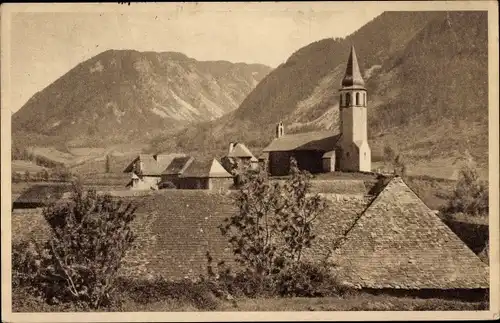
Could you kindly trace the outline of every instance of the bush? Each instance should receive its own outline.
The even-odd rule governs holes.
[[[346,289],[341,288],[337,281],[330,271],[330,269],[323,265],[304,262],[298,262],[289,266],[278,275],[276,280],[277,291],[280,296],[293,297],[322,297],[342,294]]]
[[[108,195],[97,195],[93,189],[84,193],[80,185],[75,183],[71,201],[64,203],[56,203],[49,206],[42,212],[51,229],[52,236],[41,246],[32,243],[28,245],[21,245],[14,250],[13,258],[14,282],[20,286],[32,286],[34,292],[50,303],[62,303],[71,302],[85,308],[96,309],[111,302],[118,271],[121,265],[122,259],[134,240],[134,235],[130,227],[130,222],[134,219],[136,206],[129,204],[124,206],[122,202],[114,200]]]
[[[190,280],[172,281],[157,277],[156,279],[150,281],[140,280],[121,279],[117,288],[121,294],[129,298],[133,301],[139,304],[144,304],[162,301],[169,299],[192,304],[198,309],[207,310],[213,310],[217,309],[219,305],[219,301],[214,294],[214,286],[207,281],[195,282]]]
[[[479,177],[476,169],[471,166],[465,166],[460,171],[459,178],[448,204],[443,210],[444,214],[463,213],[474,215],[481,215],[488,214],[489,208],[489,197],[487,184],[479,180]]]
[[[226,287],[253,296],[270,293],[275,295],[284,293],[313,294],[310,290],[316,288],[317,284],[309,289],[303,287],[308,292],[299,292],[300,287],[294,288],[295,285],[301,286],[299,275],[304,274],[297,269],[310,268],[301,263],[303,250],[310,247],[315,237],[313,231],[314,221],[325,209],[325,202],[318,194],[309,196],[311,174],[299,170],[295,160],[291,159],[290,177],[283,184],[269,181],[265,170],[249,171],[244,173],[245,180],[239,190],[235,200],[239,211],[229,218],[225,219],[224,225],[220,227],[222,233],[228,240],[232,248],[233,253],[241,271],[236,274],[230,275],[230,269],[223,270],[223,275]],[[209,275],[213,275],[213,269],[209,260]],[[283,281],[292,284],[285,287],[279,287]],[[235,284],[240,287],[230,287]]]

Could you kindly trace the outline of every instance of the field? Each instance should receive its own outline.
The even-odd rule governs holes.
[[[11,168],[13,173],[18,172],[23,173],[27,171],[31,173],[37,173],[47,168],[35,164],[35,163],[29,161],[21,160],[13,160],[11,163]]]
[[[68,167],[79,167],[86,164],[91,165],[96,162],[99,166],[99,170],[103,171],[107,154],[119,160],[124,158],[128,160],[134,155],[137,155],[149,146],[145,145],[129,144],[131,145],[115,145],[108,147],[68,147],[63,150],[61,148],[51,147],[42,147],[38,146],[32,147],[29,150],[33,155],[38,156],[53,162],[66,165]]]

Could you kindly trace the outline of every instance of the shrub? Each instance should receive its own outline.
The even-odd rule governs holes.
[[[50,303],[64,303],[69,301],[82,307],[95,309],[110,303],[118,272],[122,259],[134,240],[134,235],[130,227],[130,222],[134,219],[136,206],[129,203],[124,206],[122,202],[113,199],[108,195],[97,195],[94,190],[83,192],[80,184],[74,184],[71,200],[65,203],[56,203],[48,206],[42,213],[51,228],[52,235],[41,248],[34,245],[23,254],[19,248],[15,253],[13,266],[18,276],[15,281],[20,285],[31,285],[37,293]]]
[[[224,225],[220,227],[222,233],[228,240],[241,271],[233,276],[229,275],[229,271],[224,271],[224,279],[238,285],[246,294],[259,295],[265,293],[278,293],[280,281],[286,276],[279,276],[282,272],[289,276],[293,274],[300,264],[303,250],[310,247],[315,237],[313,230],[314,221],[325,209],[325,202],[318,194],[309,196],[311,174],[299,170],[296,161],[292,158],[291,163],[290,176],[283,184],[269,182],[266,171],[262,169],[244,173],[247,179],[238,191],[235,201],[239,211],[229,218],[225,219]]]
[[[340,286],[328,267],[320,264],[316,264],[305,262],[298,262],[289,266],[278,275],[276,280],[277,291],[280,296],[293,297],[322,297],[341,294],[345,291]]]
[[[458,181],[447,206],[444,208],[443,212],[447,214],[454,213],[465,213],[475,215],[488,214],[489,208],[489,203],[488,188],[487,184],[479,180],[479,177],[477,171],[474,167],[467,165],[460,170]]]

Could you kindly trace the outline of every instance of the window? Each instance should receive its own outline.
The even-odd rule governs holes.
[[[358,93],[356,93],[355,100],[355,105],[360,105],[361,101],[360,100],[360,94]]]
[[[346,106],[350,105],[351,103],[351,98],[350,93],[347,93],[346,96]]]
[[[366,93],[363,93],[363,101],[365,107],[367,105],[366,98]]]

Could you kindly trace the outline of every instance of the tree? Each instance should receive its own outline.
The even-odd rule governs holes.
[[[397,154],[390,146],[385,146],[383,151],[384,157],[385,162],[389,163],[393,169],[393,173],[396,175],[401,176],[406,176],[406,162],[405,162],[403,157],[401,154]]]
[[[307,172],[299,170],[296,160],[292,158],[290,162],[291,165],[290,170],[291,178],[285,183],[284,187],[285,193],[284,206],[279,209],[278,217],[284,222],[283,231],[285,242],[285,251],[287,256],[294,261],[300,261],[303,249],[311,246],[311,243],[315,237],[313,233],[313,222],[326,208],[325,201],[317,194],[312,196],[308,196],[311,186],[310,179],[313,177]]]
[[[12,182],[14,183],[18,183],[22,181],[22,177],[20,173],[18,172],[12,172]]]
[[[445,209],[445,213],[465,213],[473,215],[488,214],[489,208],[489,197],[487,184],[479,180],[479,176],[476,168],[471,165],[465,165],[460,171],[458,181],[451,197]]]
[[[106,159],[105,170],[106,173],[110,173],[111,165],[110,156],[108,155],[106,155]]]
[[[124,256],[133,243],[135,236],[130,225],[135,216],[136,205],[115,200],[110,195],[99,195],[93,190],[84,192],[80,184],[75,183],[70,201],[63,203],[57,203],[50,205],[43,211],[43,215],[51,228],[52,234],[41,250],[36,252],[37,261],[31,257],[30,264],[37,264],[35,280],[39,290],[46,299],[57,302],[72,301],[93,308],[98,308],[109,303],[111,294],[115,287],[116,277]]]
[[[298,170],[296,161],[292,158],[291,163],[290,178],[283,183],[276,182],[272,183],[268,180],[267,173],[264,169],[247,173],[247,181],[240,187],[235,201],[239,211],[226,220],[221,228],[222,234],[228,238],[237,262],[247,270],[260,276],[269,276],[277,274],[289,264],[299,262],[304,249],[310,247],[312,242],[315,237],[313,233],[313,221],[325,210],[325,202],[318,196],[309,196],[311,174]]]
[[[41,179],[44,181],[48,181],[49,179],[49,174],[47,170],[45,169],[44,168],[41,172]]]
[[[24,174],[24,180],[27,182],[31,181],[31,176],[29,171],[27,169]]]
[[[393,149],[389,146],[385,146],[384,149],[383,153],[384,155],[384,160],[392,164],[394,162],[396,154],[395,153]]]
[[[402,176],[400,177],[406,176],[406,164],[403,158],[399,153],[395,158],[393,163],[394,167],[394,171],[395,175]]]
[[[67,167],[63,166],[59,166],[54,169],[54,173],[55,177],[64,182],[70,181],[72,177],[72,175],[70,171]]]

